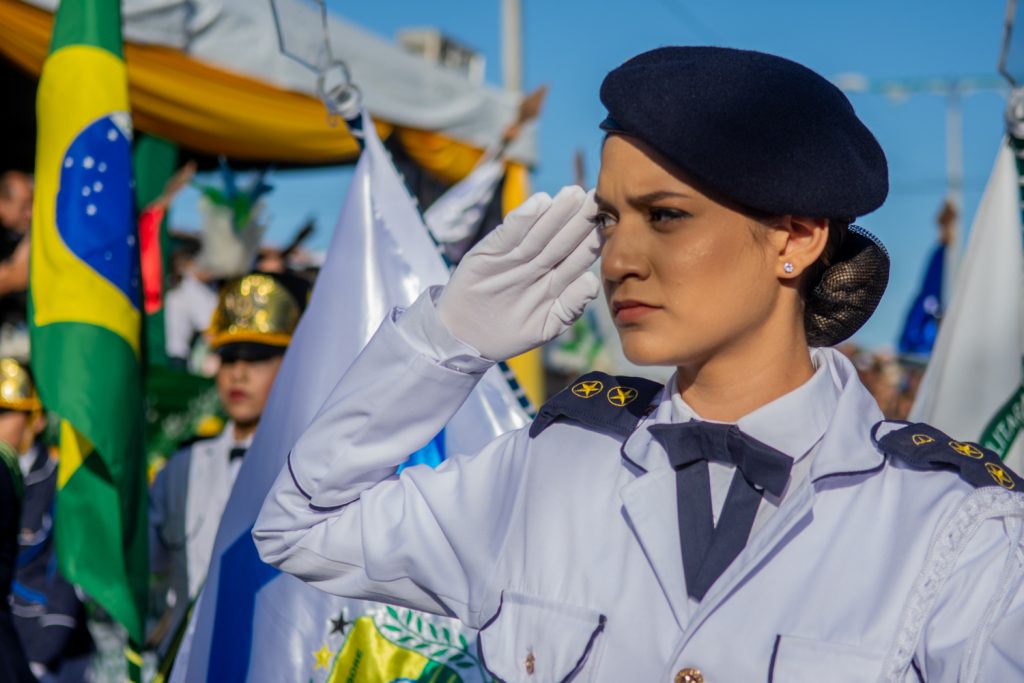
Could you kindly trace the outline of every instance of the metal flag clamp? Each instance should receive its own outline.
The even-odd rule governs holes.
[[[348,67],[342,60],[335,60],[317,72],[317,92],[327,108],[329,125],[336,126],[339,118],[345,120],[354,136],[358,138],[362,138],[362,92],[352,80]]]
[[[361,90],[352,80],[350,69],[343,60],[334,56],[330,44],[326,6],[324,0],[270,0],[275,28],[281,53],[298,63],[316,75],[316,91],[327,110],[327,121],[330,126],[336,127],[340,119],[345,121],[354,137],[361,143],[363,98]],[[321,29],[319,41],[309,39],[311,25],[319,23]]]

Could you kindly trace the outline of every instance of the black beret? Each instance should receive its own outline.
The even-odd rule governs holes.
[[[637,137],[680,168],[698,184],[746,208],[769,215],[790,215],[849,220],[873,211],[883,203],[888,191],[887,163],[879,143],[858,118],[844,94],[824,77],[793,61],[760,52],[716,47],[662,47],[634,57],[606,75],[599,95],[609,114],[601,128]]]

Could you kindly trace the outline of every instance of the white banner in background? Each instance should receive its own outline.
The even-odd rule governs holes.
[[[248,452],[220,526],[209,576],[172,674],[172,682],[267,683],[384,682],[424,679],[468,683],[486,679],[475,652],[474,637],[456,622],[388,606],[330,596],[260,562],[251,538],[251,529],[266,494],[282,467],[291,447],[391,308],[410,305],[427,286],[447,282],[448,271],[368,118],[364,118],[365,146],[309,305],[288,350],[253,443]],[[501,433],[526,425],[527,419],[498,369],[492,369],[446,428],[444,448],[451,452],[474,452]]]
[[[1024,394],[1022,390],[1022,363],[1024,359],[1024,250],[1022,240],[1020,185],[1013,150],[1004,139],[978,209],[949,309],[941,324],[936,343],[909,419],[929,423],[958,439],[977,441],[1001,454],[1013,470],[1024,471]]]

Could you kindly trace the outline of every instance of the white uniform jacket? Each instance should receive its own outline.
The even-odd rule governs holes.
[[[870,432],[882,416],[849,362],[833,350],[815,350],[816,375],[806,385],[739,420],[741,430],[796,459],[793,478],[780,499],[762,501],[748,545],[697,603],[687,595],[679,539],[675,472],[646,427],[680,418],[681,398],[668,388],[656,397],[650,413],[627,438],[564,419],[531,438],[527,428],[501,436],[475,455],[452,457],[435,470],[413,466],[394,476],[396,466],[439,431],[472,389],[484,364],[442,328],[426,295],[404,313],[397,311],[386,320],[297,443],[258,517],[253,534],[263,559],[333,594],[386,601],[457,617],[480,632],[481,652],[488,669],[502,682],[720,682],[1024,681],[1024,548],[1021,535],[1024,496],[995,486],[975,488],[950,471],[913,470],[876,448]]]
[[[171,457],[157,476],[150,490],[149,512],[151,565],[153,570],[167,575],[168,586],[174,593],[173,623],[177,624],[184,615],[192,598],[196,596],[206,577],[219,524],[241,464],[241,458],[231,462],[230,451],[235,445],[233,424],[229,422],[218,437],[198,441]]]

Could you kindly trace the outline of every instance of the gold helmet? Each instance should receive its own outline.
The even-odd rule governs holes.
[[[253,273],[230,281],[221,289],[219,301],[212,318],[209,330],[211,349],[216,350],[229,344],[246,343],[283,348],[289,344],[309,295],[309,284],[297,276],[283,274]]]
[[[0,409],[30,412],[41,411],[41,404],[30,374],[26,366],[14,358],[5,357],[0,359]]]

